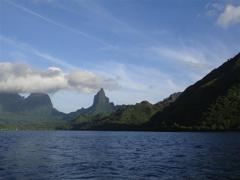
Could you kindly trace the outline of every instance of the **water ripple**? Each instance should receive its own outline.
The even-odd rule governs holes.
[[[167,179],[240,179],[240,134],[236,133],[165,133],[143,132],[77,132],[69,131],[33,132],[0,132],[1,143],[0,148],[0,179],[8,180],[15,179],[47,180],[64,179],[147,179],[154,180]]]

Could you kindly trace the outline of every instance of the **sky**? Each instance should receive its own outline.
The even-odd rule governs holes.
[[[0,0],[0,92],[17,92],[25,95],[32,92],[39,92],[48,93],[51,97],[55,107],[64,112],[69,112],[92,105],[93,96],[100,88],[104,88],[108,97],[116,104],[134,104],[146,99],[152,103],[158,102],[175,92],[182,91],[228,59],[240,52],[240,0],[230,0],[213,1],[205,0],[170,0],[166,1],[152,0]]]

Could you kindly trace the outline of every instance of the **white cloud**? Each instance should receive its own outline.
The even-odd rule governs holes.
[[[106,78],[92,72],[81,70],[80,69],[67,73],[63,72],[60,68],[54,67],[50,67],[46,70],[42,70],[34,68],[26,64],[16,64],[5,62],[0,64],[0,92],[7,92],[24,93],[39,92],[50,93],[65,89],[70,90],[75,90],[80,92],[89,93],[95,92],[101,88],[106,88],[104,89],[112,90],[118,88],[118,84],[115,80]]]
[[[101,88],[109,89],[112,90],[118,88],[118,86],[114,79],[105,78],[99,75],[92,72],[87,71],[83,71],[77,70],[78,71],[74,71],[68,74],[66,77],[68,80],[68,82],[69,86],[73,87],[78,90],[80,91],[87,92],[95,92],[95,91],[100,89]]]
[[[226,6],[224,12],[221,13],[219,17],[217,22],[218,24],[219,25],[225,28],[229,27],[231,25],[235,24],[240,23],[240,6],[234,6],[229,4],[229,5]]]

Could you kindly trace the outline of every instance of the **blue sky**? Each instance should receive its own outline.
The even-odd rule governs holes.
[[[21,0],[0,0],[0,63],[8,63],[16,72],[19,67],[15,64],[23,64],[32,70],[34,77],[40,74],[43,83],[30,84],[35,81],[27,78],[28,84],[19,92],[26,93],[36,91],[37,88],[50,93],[55,107],[63,111],[67,112],[91,105],[94,93],[101,87],[105,88],[107,94],[115,104],[134,104],[139,101],[146,100],[155,103],[175,92],[182,91],[187,87],[204,76],[211,70],[238,53],[240,45],[240,1],[219,1],[197,0],[188,1],[178,0],[159,1],[155,0]],[[50,71],[58,72],[54,79],[44,79],[51,66]],[[11,90],[24,84],[13,81],[16,86],[11,85]],[[35,90],[28,86],[35,86]],[[23,82],[26,75],[20,80]]]

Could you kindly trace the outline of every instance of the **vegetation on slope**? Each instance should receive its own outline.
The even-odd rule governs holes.
[[[161,130],[164,126],[169,127],[175,126],[188,128],[211,129],[234,129],[238,127],[240,120],[240,116],[238,116],[240,110],[239,107],[239,100],[238,96],[239,92],[240,76],[240,53],[238,55],[226,62],[221,66],[214,70],[201,80],[196,83],[185,90],[176,101],[175,103],[174,103],[163,111],[158,113],[152,117],[151,121],[145,125],[149,128],[149,129]]]
[[[31,94],[26,98],[14,93],[0,93],[0,129],[55,129],[60,126],[63,126],[66,122],[63,118],[62,120],[64,114],[54,109],[49,96],[46,94],[39,93],[35,93]]]
[[[112,130],[194,130],[240,130],[240,54],[226,62],[221,66],[211,72],[201,80],[189,87],[182,93],[177,93],[172,95],[168,98],[156,104],[152,104],[146,101],[132,105],[126,105],[114,106],[105,95],[103,88],[94,97],[93,105],[85,109],[83,108],[66,116],[62,113],[53,108],[50,98],[46,95],[37,93],[31,95],[25,99],[17,94],[5,93],[0,93],[0,129],[53,129],[57,128],[62,129]],[[69,120],[67,125],[66,120]]]
[[[143,101],[134,105],[124,105],[115,107],[116,109],[117,110],[109,115],[100,114],[92,116],[84,115],[80,115],[79,117],[72,121],[71,126],[72,129],[98,129],[103,130],[101,129],[112,130],[110,129],[118,130],[128,128],[133,128],[149,121],[152,116],[153,115],[157,112],[161,111],[162,110],[167,106],[176,100],[180,93],[176,93],[165,99],[163,101],[156,104],[152,104],[146,101]]]
[[[240,129],[240,84],[239,84],[235,86],[231,88],[230,88],[226,96],[221,96],[217,98],[216,102],[211,105],[208,110],[203,116],[202,118],[203,120],[202,124],[207,127],[211,127],[211,129]]]
[[[108,115],[115,111],[116,108],[115,108],[114,104],[110,102],[108,96],[107,98],[103,89],[99,89],[101,90],[94,96],[93,104],[90,107],[86,108],[82,108],[74,112],[72,112],[68,114],[63,118],[70,121],[77,119],[77,118],[82,119],[80,118],[84,119],[88,117],[94,116],[100,114],[104,115]]]

